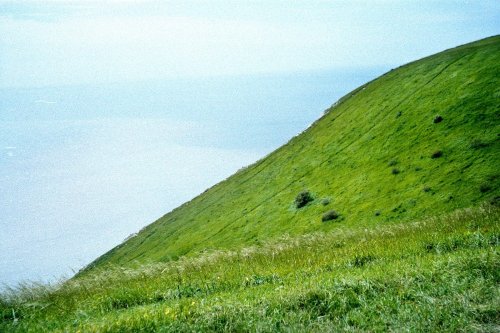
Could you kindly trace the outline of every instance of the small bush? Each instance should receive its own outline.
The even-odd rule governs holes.
[[[324,222],[337,219],[340,215],[335,210],[331,210],[327,212],[322,216],[322,221]]]
[[[423,188],[423,192],[427,192],[426,193],[431,191],[431,187],[427,186],[424,186]]]
[[[305,190],[305,191],[300,192],[295,199],[295,202],[296,208],[301,208],[308,204],[310,202],[314,200],[314,199],[312,195],[309,191]]]
[[[391,172],[392,172],[393,175],[396,175],[400,173],[400,170],[396,168],[393,168]]]
[[[321,202],[321,204],[324,206],[328,206],[326,205],[330,204],[330,199],[328,198],[323,198]]]
[[[376,216],[380,216],[381,215],[381,211],[380,210],[376,210],[378,211],[375,211],[374,215]]]
[[[470,148],[473,149],[479,149],[483,148],[488,147],[489,144],[483,141],[479,140],[473,140],[470,144]]]
[[[436,150],[438,151],[433,152],[431,156],[431,158],[435,159],[441,157],[442,157],[443,153],[441,150]]]
[[[398,161],[396,159],[392,159],[394,160],[389,161],[388,166],[394,166],[398,164]]]
[[[442,116],[438,115],[434,118],[433,122],[435,123],[439,123],[442,122],[443,118]]]
[[[480,185],[479,189],[481,193],[485,193],[491,190],[491,187],[489,183],[484,183]]]

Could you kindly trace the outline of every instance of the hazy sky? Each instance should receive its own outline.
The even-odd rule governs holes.
[[[499,33],[500,28],[500,1],[493,0],[467,1],[462,0],[414,1],[381,0],[371,1],[160,1],[22,1],[0,1],[0,87],[27,87],[89,83],[116,82],[214,75],[266,73],[381,65],[398,65],[444,49]]]

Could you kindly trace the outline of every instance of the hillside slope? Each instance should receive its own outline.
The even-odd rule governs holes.
[[[487,200],[497,200],[500,193],[499,119],[500,115],[500,37],[496,36],[436,54],[393,70],[350,93],[325,112],[324,116],[305,131],[265,158],[220,183],[141,230],[138,234],[96,260],[89,268],[106,264],[134,266],[149,262],[166,261],[212,249],[242,248],[287,234],[296,235],[312,232],[398,222],[451,211],[458,208],[472,206]],[[299,210],[294,205],[294,198],[305,188],[312,193],[315,200]],[[341,214],[341,219],[322,223],[322,214],[333,209]]]

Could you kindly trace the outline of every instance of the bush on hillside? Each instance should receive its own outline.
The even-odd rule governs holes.
[[[443,154],[444,153],[440,150],[436,150],[438,151],[433,152],[431,156],[431,158],[435,159],[441,157]]]
[[[491,187],[489,183],[485,183],[481,184],[479,188],[481,193],[485,193],[491,190]]]
[[[389,161],[388,166],[394,166],[398,164],[398,161],[396,159],[392,159],[394,160]]]
[[[400,170],[396,168],[393,168],[391,172],[392,172],[393,175],[396,175],[400,173]]]
[[[438,115],[434,118],[433,122],[436,123],[440,123],[443,119],[443,117],[439,115]]]
[[[305,190],[299,193],[295,199],[295,202],[296,208],[301,208],[308,204],[310,202],[314,200],[313,196],[312,195],[309,191]]]
[[[489,144],[486,142],[476,139],[477,140],[473,140],[470,144],[470,148],[473,149],[479,149],[483,148],[488,147]]]
[[[339,213],[334,210],[331,210],[327,212],[322,216],[322,221],[324,222],[337,219],[340,216]]]

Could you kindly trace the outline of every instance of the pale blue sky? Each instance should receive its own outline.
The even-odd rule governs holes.
[[[132,81],[169,78],[301,71],[345,67],[397,65],[461,44],[499,33],[500,28],[500,1],[479,1],[450,0],[430,1],[402,1],[390,0],[368,1],[148,1],[22,1],[0,1],[0,87],[24,87]]]

